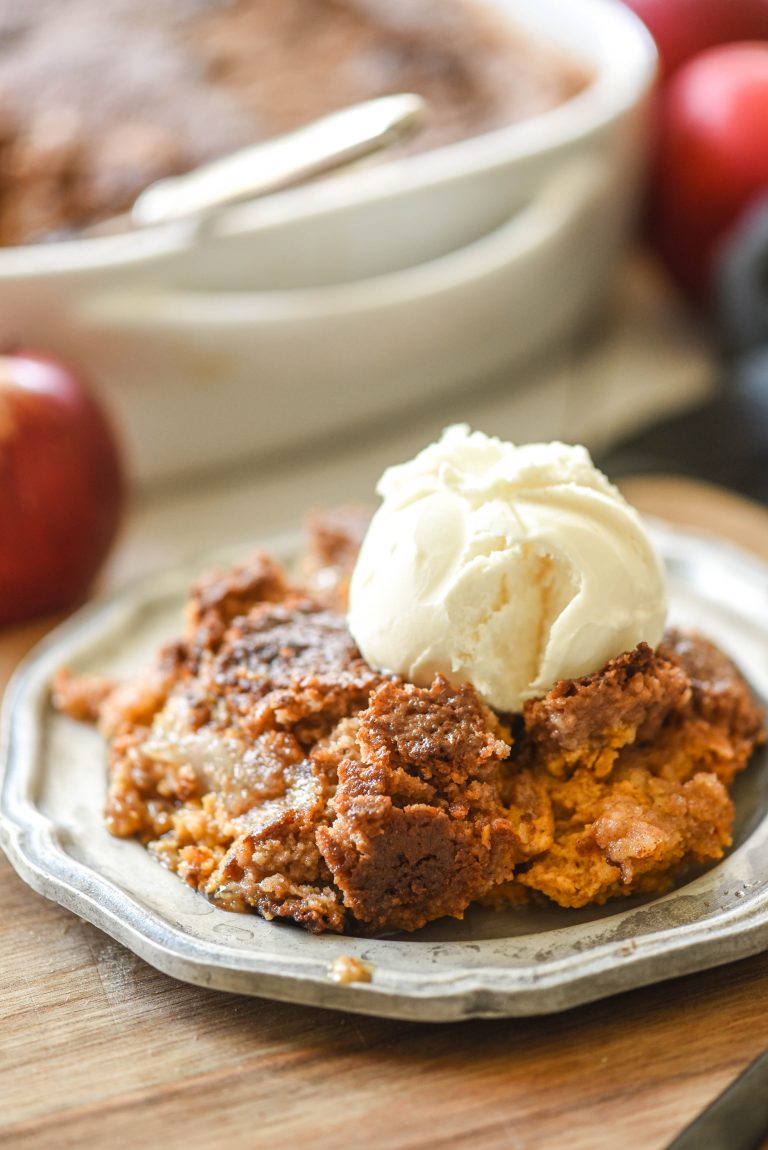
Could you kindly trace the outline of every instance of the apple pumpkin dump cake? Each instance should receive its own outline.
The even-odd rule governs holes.
[[[191,590],[183,638],[160,652],[153,667],[131,683],[59,675],[56,704],[76,718],[98,721],[109,745],[108,827],[114,835],[138,838],[166,866],[221,907],[294,921],[313,931],[411,931],[440,916],[460,916],[474,900],[519,905],[532,897],[575,908],[623,895],[664,891],[690,866],[720,859],[729,844],[734,813],[728,787],[764,738],[763,713],[733,663],[704,638],[664,628],[663,578],[639,519],[580,449],[545,444],[518,449],[456,427],[408,465],[387,471],[380,487],[385,499],[359,550],[366,520],[353,512],[313,517],[308,549],[293,579],[266,553],[203,579]],[[407,632],[392,637],[402,599]]]

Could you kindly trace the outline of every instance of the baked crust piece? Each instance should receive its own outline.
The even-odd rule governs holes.
[[[306,522],[307,544],[299,573],[302,581],[315,596],[331,608],[344,613],[346,609],[350,581],[360,548],[371,518],[371,509],[361,505],[350,505],[330,510],[316,510],[309,515]]]
[[[405,686],[372,670],[360,656],[342,617],[313,596],[291,586],[270,558],[259,554],[229,573],[218,572],[193,587],[184,638],[162,650],[155,667],[137,681],[116,686],[61,677],[57,703],[81,719],[97,712],[110,744],[107,825],[113,834],[139,837],[164,864],[220,905],[233,910],[254,909],[266,918],[288,918],[312,930],[411,929],[443,914],[461,915],[468,904],[500,880],[511,878],[516,863],[526,856],[527,823],[518,836],[502,805],[500,764],[509,752],[497,719],[468,685],[456,689],[439,679],[429,691]]]
[[[245,614],[258,603],[267,602],[282,603],[289,594],[289,587],[283,571],[271,557],[263,552],[256,552],[245,561],[230,569],[214,570],[197,581],[192,587],[186,612],[187,630],[191,650],[200,653],[217,649],[230,623],[236,618]]]
[[[691,685],[683,669],[655,652],[643,642],[635,649],[619,656],[591,675],[559,682],[542,698],[525,703],[523,714],[526,733],[537,762],[554,775],[560,775],[577,765],[588,765],[598,777],[609,774],[622,747],[636,741],[649,742],[653,740],[671,711],[685,705],[690,699]]]
[[[138,837],[164,865],[222,907],[291,921],[313,931],[411,931],[444,914],[460,917],[473,901],[517,906],[530,897],[546,897],[565,907],[578,907],[626,894],[663,891],[688,867],[719,859],[730,843],[733,809],[727,788],[765,736],[763,713],[730,659],[703,638],[670,631],[656,652],[643,644],[588,676],[559,683],[516,716],[495,716],[469,684],[453,685],[440,676],[426,689],[374,671],[362,659],[338,610],[359,541],[360,519],[342,512],[333,519],[315,519],[312,552],[302,568],[312,588],[293,585],[275,562],[264,554],[199,581],[192,590],[183,639],[164,648],[148,673],[129,683],[60,674],[55,685],[54,704],[80,720],[97,718],[109,744],[107,826],[114,835]],[[314,575],[331,570],[324,586]]]
[[[500,765],[508,753],[508,744],[501,738],[497,721],[468,684],[455,689],[438,675],[429,690],[395,683],[383,684],[373,696],[369,707],[359,717],[354,752],[340,762],[331,824],[319,829],[316,840],[352,915],[375,929],[415,929],[443,915],[461,916],[468,905],[498,883],[511,879],[516,864],[526,855],[520,838],[500,801]]]
[[[733,808],[727,789],[735,774],[744,769],[755,746],[765,741],[764,715],[735,666],[723,653],[701,637],[669,631],[656,654],[644,645],[611,661],[598,673],[557,685],[542,699],[526,704],[517,754],[534,772],[551,802],[555,827],[554,842],[516,875],[520,884],[570,908],[601,902],[618,895],[666,890],[685,867],[719,859],[731,841]]]

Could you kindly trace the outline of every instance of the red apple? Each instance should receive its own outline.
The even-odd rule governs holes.
[[[678,281],[694,298],[705,299],[710,283],[713,257],[719,242],[751,201],[768,190],[768,42],[725,45],[700,54],[677,71],[662,93],[655,184],[652,194],[652,227],[659,251]]]
[[[768,0],[625,0],[626,4],[643,20],[656,41],[660,56],[662,77],[668,77],[681,65],[701,51],[727,42],[757,40],[768,40]]]
[[[70,606],[83,598],[114,539],[124,500],[124,481],[117,444],[103,412],[83,382],[67,367],[37,353],[22,352],[0,358],[0,626]]]

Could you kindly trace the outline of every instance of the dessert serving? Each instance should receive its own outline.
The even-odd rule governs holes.
[[[309,549],[291,576],[266,554],[201,580],[191,592],[183,638],[163,649],[146,673],[127,683],[60,673],[54,702],[71,716],[98,721],[109,744],[108,830],[139,840],[163,863],[221,907],[293,921],[312,931],[388,932],[415,929],[443,915],[460,917],[475,900],[501,906],[545,898],[567,908],[666,890],[691,868],[720,859],[730,843],[734,810],[727,788],[765,737],[763,712],[731,660],[704,638],[667,629],[663,574],[639,518],[580,449],[553,444],[516,447],[454,427],[412,462],[389,470],[379,484],[384,503],[368,526],[366,516],[348,512],[313,517]]]
[[[330,111],[373,97],[412,90],[427,99],[430,121],[414,145],[424,150],[511,124],[561,104],[587,84],[587,70],[555,50],[542,47],[511,27],[491,6],[459,0],[241,0],[161,0],[113,0],[106,5],[95,0],[0,0],[0,244],[18,244],[72,231],[125,211],[149,183],[187,170],[213,158],[306,123]]]

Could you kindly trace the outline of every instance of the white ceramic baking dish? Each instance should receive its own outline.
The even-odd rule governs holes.
[[[595,79],[579,95],[544,115],[439,150],[357,170],[226,211],[205,225],[175,224],[139,233],[0,250],[0,341],[32,345],[66,356],[89,372],[121,425],[134,477],[146,482],[237,460],[336,428],[380,417],[464,383],[482,381],[564,335],[594,310],[609,290],[640,188],[647,127],[647,98],[655,72],[655,48],[641,24],[618,0],[481,0],[498,7],[540,39],[555,43],[587,63]]]

